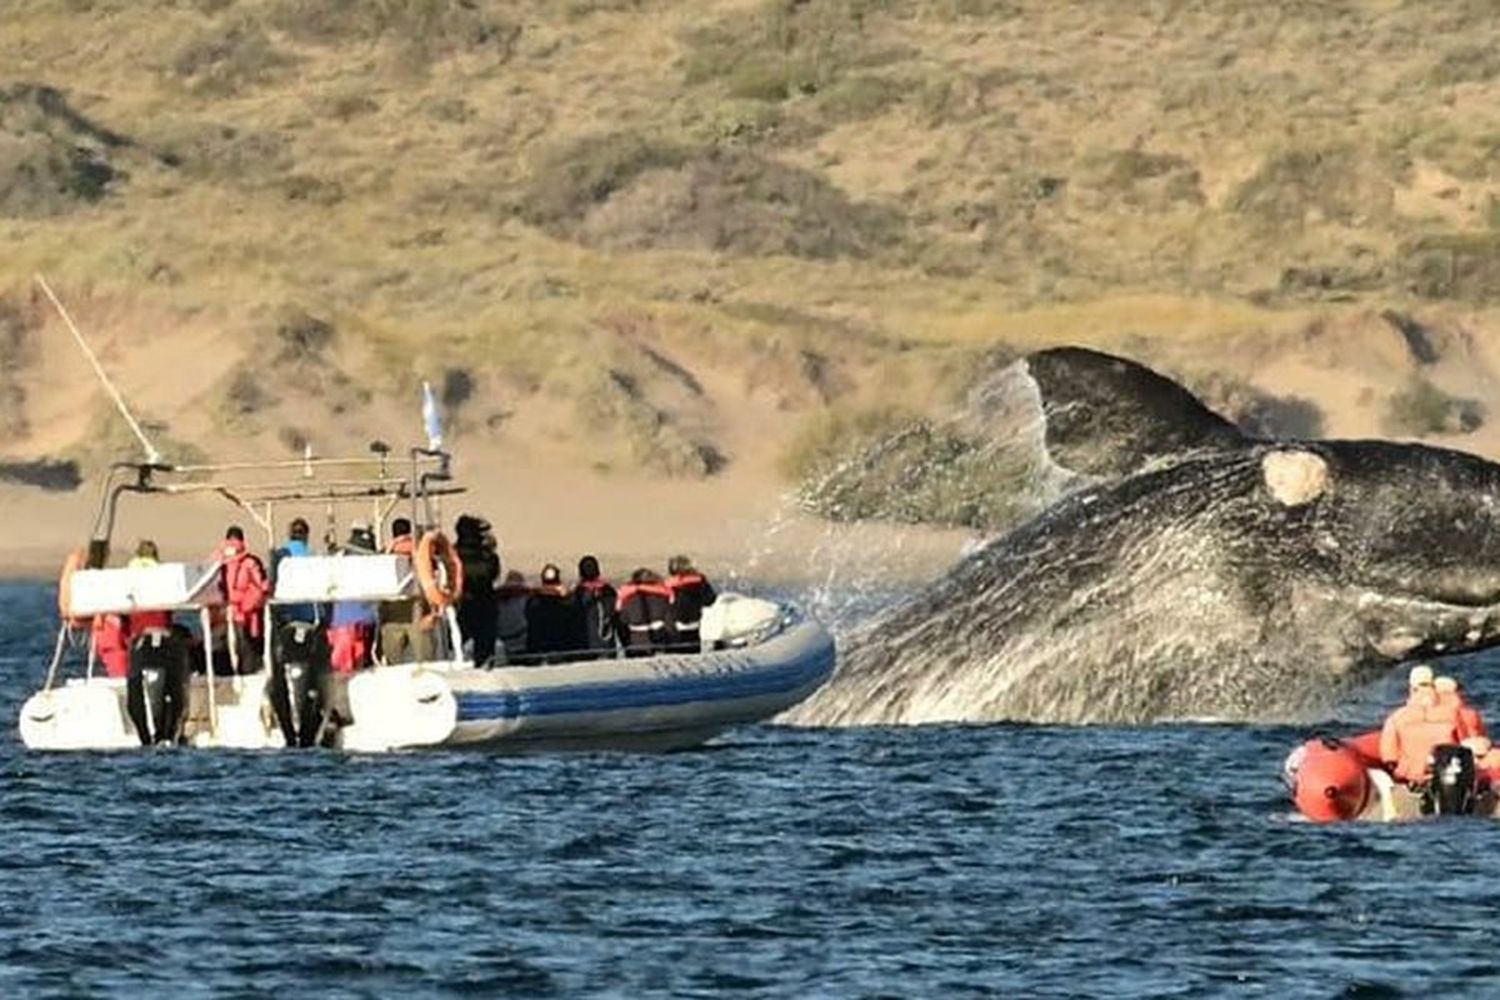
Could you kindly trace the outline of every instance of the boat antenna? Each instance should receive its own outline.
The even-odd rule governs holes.
[[[151,442],[129,409],[122,396],[106,374],[95,354],[63,305],[41,274],[37,272],[33,278],[55,307],[82,351],[113,400],[116,406],[145,451],[148,465],[162,465],[162,455]]]

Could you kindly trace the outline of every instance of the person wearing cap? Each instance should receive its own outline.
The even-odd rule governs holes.
[[[1426,665],[1416,665],[1409,672],[1407,701],[1390,714],[1382,727],[1380,741],[1380,757],[1392,769],[1397,778],[1411,784],[1423,783],[1429,773],[1431,753],[1436,746],[1458,743],[1456,718],[1439,707],[1432,668]]]
[[[542,568],[538,586],[533,589],[526,606],[528,652],[532,658],[544,662],[562,662],[583,648],[582,622],[577,609],[562,581],[560,567],[550,563]]]
[[[1443,712],[1452,714],[1460,741],[1472,737],[1487,737],[1487,730],[1480,714],[1464,697],[1459,682],[1453,677],[1444,675],[1435,677],[1434,688],[1438,705]]]
[[[328,639],[331,652],[331,664],[337,673],[348,674],[367,666],[370,660],[374,635],[379,620],[377,604],[371,601],[335,601],[329,619]],[[342,555],[376,555],[376,544],[373,532],[366,522],[356,521],[351,524],[350,536],[341,549]]]

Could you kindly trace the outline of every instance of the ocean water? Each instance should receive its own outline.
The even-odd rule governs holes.
[[[0,997],[165,996],[1060,997],[1371,997],[1500,995],[1500,825],[1474,820],[1320,828],[1294,819],[1277,780],[1281,760],[1305,732],[1275,727],[1185,726],[1129,730],[1006,726],[841,730],[746,728],[702,750],[663,756],[595,755],[518,758],[449,754],[354,757],[325,752],[254,754],[171,751],[43,756],[24,751],[14,730],[17,707],[43,675],[52,625],[49,588],[3,584],[0,598]],[[1500,684],[1484,677],[1500,660],[1479,657],[1461,665],[1481,701]],[[1384,691],[1350,707],[1351,722],[1372,721]]]

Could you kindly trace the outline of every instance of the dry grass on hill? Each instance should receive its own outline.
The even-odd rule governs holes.
[[[800,422],[826,435],[825,407],[934,409],[954,397],[981,353],[1072,340],[1145,353],[1244,408],[1287,397],[1339,410],[1340,417],[1301,412],[1302,426],[1463,433],[1466,418],[1417,385],[1403,360],[1358,382],[1378,399],[1317,385],[1305,352],[1326,324],[1359,327],[1388,307],[1455,336],[1448,355],[1489,373],[1490,355],[1462,338],[1490,338],[1500,297],[1500,30],[1488,2],[1169,0],[1127,5],[1105,0],[723,0],[696,4],[627,0],[17,0],[0,22],[0,350],[0,422],[11,457],[90,453],[94,391],[40,328],[28,275],[43,269],[75,304],[129,389],[174,437],[210,448],[230,440],[269,452],[403,436],[411,395],[424,377],[449,387],[459,436],[499,456],[567,455],[590,468],[701,478],[747,461],[769,470]],[[1452,360],[1420,375],[1460,403],[1485,395]],[[300,347],[295,330],[327,332]]]

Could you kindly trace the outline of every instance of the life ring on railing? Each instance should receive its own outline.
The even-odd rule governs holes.
[[[68,555],[63,566],[59,580],[57,603],[60,618],[74,628],[83,628],[90,622],[88,617],[76,617],[72,614],[71,585],[74,573],[85,565],[88,556],[84,549],[73,549]]]
[[[415,557],[415,569],[425,600],[435,609],[445,608],[453,604],[463,589],[464,576],[462,563],[452,542],[440,531],[428,531],[418,542]],[[439,580],[439,569],[445,570],[446,580]]]

